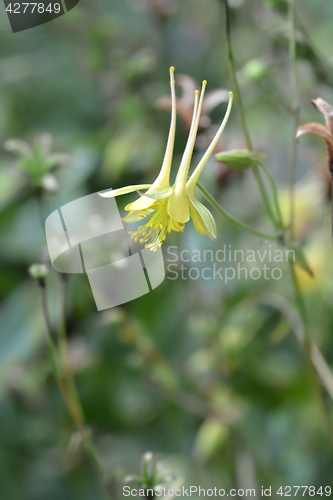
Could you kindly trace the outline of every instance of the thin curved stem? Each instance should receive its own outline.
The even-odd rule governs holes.
[[[47,304],[46,286],[45,284],[41,285],[39,283],[40,292],[41,290],[42,309],[45,327],[46,340],[48,345],[50,358],[53,370],[53,371],[58,382],[60,376],[59,371],[57,356],[56,348],[53,337],[51,321],[49,315]]]
[[[289,0],[289,30],[290,34],[289,39],[289,48],[290,72],[292,88],[291,111],[293,119],[292,138],[290,157],[289,174],[289,188],[290,210],[290,237],[294,238],[295,214],[295,193],[296,171],[297,149],[296,131],[298,126],[298,116],[299,112],[298,101],[297,78],[297,67],[296,44],[296,0]]]
[[[272,189],[274,200],[275,207],[277,215],[277,225],[278,229],[284,229],[284,225],[279,201],[278,192],[273,178],[269,171],[261,161],[257,164],[262,168],[266,175],[270,183]]]
[[[223,0],[225,8],[225,18],[226,40],[228,61],[229,69],[233,90],[238,111],[243,131],[247,149],[252,151],[253,149],[252,143],[246,122],[244,109],[236,75],[235,67],[231,43],[230,22],[230,16],[228,0]],[[264,203],[268,213],[275,226],[277,224],[273,213],[271,207],[266,191],[256,164],[253,164],[251,168],[257,183]]]
[[[324,395],[316,373],[313,361],[313,343],[308,328],[307,312],[303,296],[296,277],[294,264],[291,260],[289,263],[293,285],[295,290],[296,300],[304,328],[304,340],[303,342],[306,360],[314,389],[316,394],[319,406],[321,409],[324,421],[332,450],[333,450],[333,426],[327,402]]]
[[[244,110],[235,70],[235,66],[234,61],[231,44],[230,21],[230,15],[228,3],[228,0],[223,0],[225,8],[225,21],[226,39],[228,62],[230,75],[232,83],[233,90],[242,127],[246,143],[247,149],[252,150],[252,144],[250,136],[247,128]]]
[[[67,341],[67,321],[66,317],[68,280],[67,277],[59,276],[59,278],[61,289],[61,300],[62,300],[60,316],[61,319],[58,332],[58,338],[60,358],[63,370],[67,380],[72,396],[75,408],[75,420],[79,429],[82,429],[85,425],[85,419],[80,401],[75,384],[70,362]]]
[[[72,372],[68,354],[67,337],[66,312],[67,304],[67,280],[60,278],[62,287],[61,292],[62,301],[60,318],[61,319],[58,331],[58,350],[53,337],[53,330],[47,306],[47,286],[46,282],[38,285],[41,291],[43,318],[44,316],[45,329],[53,373],[68,411],[80,435],[86,451],[97,469],[102,479],[100,482],[101,492],[104,498],[108,500],[108,494],[102,481],[109,475],[104,469],[99,459],[88,429],[86,427],[84,415]],[[44,228],[43,204],[42,195],[38,192],[35,196],[38,205],[40,220]]]
[[[290,0],[289,5],[289,15],[290,37],[289,49],[290,59],[290,70],[292,82],[292,96],[291,109],[293,116],[293,132],[289,174],[290,212],[291,210],[290,227],[290,240],[294,241],[295,197],[296,163],[297,144],[295,132],[298,124],[298,98],[297,79],[296,56],[296,0]],[[307,319],[306,308],[301,290],[298,284],[295,273],[295,262],[290,262],[290,271],[295,290],[295,300],[298,307],[306,335],[304,345],[305,353],[309,371],[314,383],[315,392],[319,402],[331,444],[333,445],[333,439],[332,424],[324,396],[316,374],[313,369],[312,347],[312,343],[307,326]],[[223,0],[225,8],[226,24],[226,32],[228,59],[230,73],[234,89],[235,98],[238,108],[244,135],[248,149],[252,151],[252,145],[245,119],[245,115],[239,90],[231,47],[230,30],[230,18],[228,0]],[[264,201],[268,211],[270,214],[270,207],[256,164],[253,171],[258,183]],[[288,232],[283,229],[283,234],[285,240]]]
[[[304,323],[298,310],[292,305],[288,299],[278,294],[269,292],[264,293],[260,292],[245,298],[242,302],[242,304],[246,303],[267,305],[275,309],[279,310],[286,319],[299,343],[304,347],[305,339],[305,334]],[[311,358],[318,375],[327,391],[333,402],[333,374],[317,345],[313,340],[311,346]]]
[[[235,225],[248,232],[260,238],[272,241],[277,241],[277,235],[273,235],[261,232],[253,228],[230,214],[219,205],[219,204],[208,192],[200,183],[197,183],[197,186],[204,195],[217,210],[226,218]]]
[[[67,308],[68,286],[68,278],[63,276],[59,276],[61,291],[61,296],[62,300],[60,317],[61,319],[58,332],[59,350],[62,368],[64,373],[71,407],[71,414],[73,419],[80,434],[85,447],[92,460],[102,477],[105,477],[106,472],[101,464],[92,439],[86,427],[86,421],[81,403],[76,386],[69,357],[67,337]]]

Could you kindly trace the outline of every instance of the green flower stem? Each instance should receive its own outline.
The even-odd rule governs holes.
[[[251,139],[246,124],[245,115],[240,92],[238,82],[236,76],[235,67],[231,44],[230,23],[230,15],[228,3],[228,0],[223,0],[225,8],[225,16],[226,38],[227,51],[229,70],[236,103],[246,143],[247,149],[251,151],[253,150]],[[263,201],[270,216],[275,226],[277,224],[273,213],[271,207],[266,191],[256,164],[253,164],[252,170],[259,188]]]
[[[298,116],[299,112],[297,82],[297,67],[296,44],[296,0],[289,0],[289,48],[290,70],[292,88],[291,109],[293,120],[292,139],[290,156],[289,175],[289,187],[290,209],[290,237],[294,238],[295,214],[295,191],[296,171],[297,149],[296,131],[298,126]]]
[[[330,60],[324,56],[318,48],[313,42],[305,25],[301,17],[296,13],[296,18],[298,29],[301,32],[305,39],[307,44],[315,59],[314,63],[316,70],[319,74],[322,80],[329,85],[332,85],[333,81],[333,77],[332,64]]]
[[[247,149],[252,150],[252,144],[249,133],[247,128],[243,106],[235,70],[234,60],[231,45],[230,22],[230,15],[229,11],[228,0],[223,0],[225,7],[225,19],[226,39],[228,62],[229,68],[232,85],[235,99],[237,103],[237,108],[241,122],[247,147]]]
[[[85,448],[101,477],[104,479],[110,477],[101,464],[93,442],[89,432],[86,427],[85,419],[73,376],[70,365],[68,354],[67,339],[66,316],[67,294],[67,284],[62,277],[60,279],[62,288],[61,292],[62,300],[62,310],[60,315],[61,321],[59,327],[58,335],[59,351],[58,351],[53,338],[52,327],[48,311],[47,303],[46,282],[43,287],[40,285],[42,300],[42,308],[45,325],[46,335],[53,372],[60,391],[68,411],[80,435]],[[35,193],[35,198],[37,202],[40,221],[43,228],[45,219],[43,215],[44,211],[42,193]],[[108,496],[103,484],[101,484],[102,494],[106,500],[108,500]]]
[[[325,419],[325,423],[332,447],[333,447],[332,428],[329,410],[319,382],[319,377],[332,400],[333,398],[333,378],[331,370],[327,364],[316,344],[310,339],[304,324],[306,317],[306,313],[303,299],[299,289],[294,270],[292,269],[293,282],[295,287],[298,298],[299,306],[303,309],[302,318],[299,311],[295,310],[288,300],[281,296],[271,293],[262,293],[256,294],[249,298],[246,298],[244,302],[249,303],[259,303],[268,305],[280,311],[290,325],[296,337],[300,344],[305,350],[307,358],[307,364],[311,377],[312,381],[315,386],[319,404]]]
[[[63,399],[79,433],[86,450],[97,469],[103,479],[106,477],[106,472],[100,463],[91,437],[85,425],[84,417],[79,399],[78,400],[73,378],[69,382],[67,370],[63,370],[64,362],[59,362],[59,357],[56,346],[53,339],[51,323],[48,311],[47,302],[46,284],[43,286],[39,285],[41,291],[43,316],[44,318],[45,328],[51,363],[54,375]],[[64,311],[61,328],[62,348],[59,344],[59,351],[66,352],[66,357],[68,353],[67,348],[65,321],[64,323],[65,313]],[[102,483],[101,485],[103,497],[108,500],[108,495]],[[60,342],[60,334],[59,339]]]
[[[262,198],[266,207],[268,213],[275,227],[277,224],[277,222],[273,211],[272,210],[270,202],[268,197],[266,191],[256,164],[251,167],[258,185]]]
[[[110,478],[108,473],[101,464],[99,458],[89,431],[86,426],[84,415],[72,372],[68,355],[66,317],[67,295],[67,282],[61,277],[60,279],[62,288],[61,292],[62,300],[61,312],[60,316],[61,320],[58,333],[58,345],[59,349],[58,351],[53,338],[52,327],[48,311],[47,302],[46,283],[42,286],[40,285],[42,300],[42,308],[45,325],[46,334],[52,368],[56,381],[68,411],[81,437],[81,439],[87,453],[94,464],[101,478],[99,482],[102,496],[105,500],[110,500],[104,485],[103,481]],[[44,230],[44,210],[42,194],[35,192],[35,198],[37,203],[40,221]]]
[[[305,340],[305,331],[303,321],[297,309],[283,296],[269,292],[260,292],[244,299],[243,303],[258,304],[268,305],[273,308],[279,310],[291,327],[297,339],[302,346],[304,346]],[[311,348],[311,358],[314,366],[327,391],[333,401],[333,375],[323,356],[315,342],[312,341]]]
[[[318,375],[313,362],[313,343],[309,332],[306,308],[303,296],[296,277],[294,264],[291,260],[289,263],[291,277],[295,291],[296,301],[303,325],[304,329],[304,342],[303,342],[306,360],[309,372],[315,392],[323,417],[332,450],[333,450],[333,427],[329,409],[323,392],[321,383],[319,382]]]
[[[296,9],[296,0],[290,0],[289,7],[290,43],[289,45],[291,74],[293,87],[291,108],[293,115],[293,131],[291,156],[290,160],[289,181],[290,203],[291,217],[289,234],[291,243],[294,239],[295,199],[296,161],[297,144],[295,134],[298,123],[298,100],[297,79],[296,56],[296,21],[295,17]],[[305,336],[304,347],[308,368],[314,383],[316,395],[318,399],[330,440],[333,443],[332,423],[318,379],[313,369],[312,348],[313,344],[307,326],[307,318],[306,309],[303,296],[295,275],[295,262],[290,262],[290,271],[295,290],[295,299],[306,334]],[[225,6],[227,47],[229,67],[234,91],[235,99],[237,103],[244,135],[248,149],[252,151],[252,145],[249,133],[246,125],[245,116],[236,76],[235,69],[231,47],[230,30],[230,17],[229,13],[228,0],[223,0]],[[260,176],[258,177],[257,166],[253,170],[260,188],[262,182]],[[285,228],[282,235],[285,242],[287,236],[287,232]],[[265,204],[267,203],[267,196],[263,197]],[[264,191],[263,185],[260,190]]]
[[[61,365],[67,381],[71,393],[75,411],[77,426],[81,429],[85,426],[85,419],[75,384],[73,374],[71,368],[69,357],[67,341],[67,325],[66,314],[67,300],[68,278],[60,275],[59,278],[61,289],[61,294],[62,300],[60,317],[61,319],[58,332],[58,343]]]
[[[200,183],[197,183],[197,186],[204,195],[217,210],[225,217],[231,222],[242,229],[247,231],[254,235],[266,240],[275,241],[277,240],[277,235],[272,235],[260,232],[230,214],[222,208],[219,204],[208,192]]]
[[[45,325],[45,329],[47,344],[48,345],[50,358],[54,374],[57,381],[59,380],[60,376],[57,357],[56,347],[53,339],[51,323],[48,311],[47,304],[47,298],[45,285],[40,285],[39,283],[40,292],[41,290],[42,308],[44,321]]]
[[[298,111],[299,113],[298,98],[297,65],[296,44],[296,0],[289,0],[289,26],[290,32],[289,45],[290,70],[292,85],[292,94],[291,109],[293,117],[293,124],[291,154],[290,158],[289,179],[290,209],[290,239],[294,240],[295,210],[295,193],[296,171],[297,147],[296,132],[298,125]],[[312,357],[313,353],[313,343],[309,332],[306,307],[304,300],[295,272],[295,263],[290,261],[290,271],[295,291],[296,301],[302,320],[304,327],[304,346],[307,363],[315,391],[322,413],[332,449],[333,449],[333,427],[329,409],[315,370]]]
[[[43,211],[44,209],[42,197],[43,196],[42,192],[36,192],[34,196],[37,204],[39,218],[43,229],[44,230],[45,223],[45,219]]]
[[[269,171],[261,161],[257,164],[262,168],[266,175],[270,183],[272,189],[274,200],[275,207],[277,215],[277,228],[281,230],[282,230],[284,229],[284,225],[280,207],[278,192],[275,184],[274,180]]]
[[[89,432],[86,427],[86,421],[78,393],[71,367],[69,356],[67,338],[67,307],[68,285],[68,277],[60,275],[59,278],[61,289],[61,295],[62,299],[59,329],[58,332],[58,343],[62,372],[64,373],[67,398],[70,403],[72,417],[80,434],[87,452],[90,456],[97,469],[104,479],[106,476],[106,472],[101,464],[92,439]]]
[[[140,353],[144,359],[146,364],[151,367],[154,372],[157,367],[163,368],[163,371],[173,373],[173,382],[170,383],[170,380],[156,377],[154,381],[167,399],[183,409],[201,418],[205,419],[216,413],[216,408],[199,395],[194,395],[180,388],[180,379],[183,374],[178,372],[163,356],[152,341],[147,346],[146,341],[142,342],[141,338],[136,329],[136,326],[126,317],[122,317],[118,324],[118,330],[124,341],[133,347],[136,351]]]
[[[63,397],[67,407],[75,423],[79,422],[78,421],[76,414],[75,406],[70,396],[70,393],[64,378],[61,373],[61,369],[59,365],[58,355],[56,346],[53,339],[50,319],[47,306],[47,302],[46,285],[40,287],[42,299],[42,308],[45,326],[47,341],[49,349],[49,353],[54,374],[55,378]]]

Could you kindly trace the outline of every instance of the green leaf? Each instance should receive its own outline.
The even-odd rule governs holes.
[[[70,156],[66,154],[50,154],[45,160],[44,171],[47,172],[51,170],[55,167],[58,166],[69,165],[71,160]]]
[[[9,152],[15,153],[19,156],[23,158],[32,156],[33,152],[29,145],[25,142],[21,140],[17,139],[10,139],[4,142],[4,149]]]

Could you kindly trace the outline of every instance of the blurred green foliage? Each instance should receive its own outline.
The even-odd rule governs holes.
[[[199,81],[208,79],[208,89],[231,89],[225,48],[223,3],[216,0],[172,0],[82,1],[70,13],[49,24],[13,35],[0,5],[0,135],[2,144],[16,137],[30,145],[39,134],[52,134],[54,152],[64,151],[71,156],[70,165],[52,171],[58,187],[52,194],[41,181],[45,173],[38,170],[31,185],[11,168],[14,157],[3,149],[0,158],[0,285],[1,303],[0,366],[0,466],[1,500],[102,500],[99,481],[85,456],[54,381],[46,349],[39,291],[26,269],[35,261],[49,265],[48,303],[53,324],[58,325],[62,297],[58,278],[49,263],[40,215],[44,218],[62,204],[98,190],[154,180],[163,157],[170,113],[155,106],[157,98],[168,94],[168,66]],[[292,485],[332,486],[332,460],[323,423],[302,352],[272,296],[270,305],[251,298],[255,294],[279,293],[291,301],[291,285],[283,265],[283,280],[256,280],[216,281],[168,279],[153,292],[121,307],[98,313],[85,275],[69,277],[68,331],[70,356],[84,410],[103,463],[113,477],[108,486],[113,498],[120,498],[120,484],[128,474],[139,475],[139,458],[147,451],[162,453],[164,474],[174,474],[188,485],[229,488]],[[232,1],[232,39],[244,103],[255,150],[267,154],[267,165],[278,182],[284,213],[288,213],[286,195],[291,134],[287,1]],[[298,152],[297,234],[315,278],[300,270],[299,279],[306,296],[311,332],[331,367],[333,362],[332,258],[324,147],[313,137],[302,139]],[[298,2],[297,50],[301,121],[320,121],[309,100],[321,96],[333,105],[332,15],[333,3],[305,0]],[[237,176],[212,159],[205,171],[203,183],[227,209],[249,223],[265,230],[268,224],[250,172]],[[218,240],[214,244],[188,226],[185,233],[165,243],[164,254],[168,265],[168,244],[185,248],[215,249],[224,247],[269,249],[269,245],[242,233],[216,213]],[[220,150],[244,149],[245,145],[235,108],[220,144]],[[178,118],[174,162],[180,160],[188,132]],[[200,158],[203,144],[213,135],[214,124],[202,128],[194,156]],[[226,108],[224,104],[211,113],[212,124],[219,123]],[[35,195],[36,188],[43,200],[41,215]],[[28,169],[24,156],[17,168]],[[119,199],[120,209],[132,197]],[[43,152],[36,142],[36,159]]]

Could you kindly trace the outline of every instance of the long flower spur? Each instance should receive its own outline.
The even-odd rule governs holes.
[[[173,231],[182,232],[185,224],[191,217],[197,231],[202,235],[206,234],[212,238],[216,239],[216,225],[213,217],[209,210],[195,198],[195,188],[204,167],[215,148],[228,120],[231,111],[233,95],[229,92],[229,102],[225,116],[215,136],[198,165],[188,180],[189,168],[197,134],[207,81],[203,81],[201,92],[195,90],[195,101],[189,135],[174,184],[170,187],[170,174],[173,154],[176,124],[176,104],[174,68],[170,67],[170,75],[171,97],[172,101],[171,122],[165,154],[160,172],[153,184],[133,185],[100,193],[102,197],[114,197],[136,191],[140,194],[139,198],[125,207],[129,213],[124,219],[127,223],[143,219],[147,222],[138,227],[137,231],[129,233],[132,239],[141,243],[154,252],[161,246],[167,235]],[[143,195],[142,190],[147,190]]]

